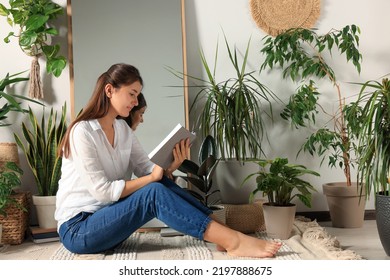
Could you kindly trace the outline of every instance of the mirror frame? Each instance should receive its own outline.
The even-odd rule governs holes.
[[[180,0],[181,8],[181,23],[182,45],[183,74],[183,83],[184,105],[184,117],[185,127],[189,130],[189,112],[188,89],[187,66],[186,38],[185,12],[185,0]],[[70,89],[70,106],[71,120],[73,121],[76,117],[75,113],[74,78],[73,50],[73,42],[72,19],[72,9],[71,0],[67,0],[67,8],[68,30],[68,34],[67,38],[68,44],[68,63],[69,67]]]

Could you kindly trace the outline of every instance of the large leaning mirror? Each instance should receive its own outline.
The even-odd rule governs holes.
[[[72,117],[80,111],[86,104],[92,93],[97,78],[113,64],[120,62],[132,64],[138,68],[144,81],[143,91],[148,105],[144,118],[144,123],[137,128],[136,133],[148,154],[179,122],[188,128],[188,106],[186,88],[181,80],[170,73],[166,67],[185,72],[185,55],[184,0],[166,0],[162,1],[148,0],[68,0],[70,62]]]

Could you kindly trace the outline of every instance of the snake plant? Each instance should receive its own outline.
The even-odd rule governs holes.
[[[42,115],[41,122],[39,122],[35,114],[30,107],[28,112],[30,128],[23,122],[22,127],[23,136],[28,145],[24,144],[19,136],[15,132],[14,135],[15,141],[23,151],[27,159],[27,161],[33,173],[38,190],[38,194],[42,196],[49,196],[56,195],[58,188],[58,184],[61,174],[61,170],[62,158],[57,153],[57,149],[67,129],[66,118],[66,102],[62,108],[62,112],[57,121],[57,113],[51,108],[47,122],[44,114]]]

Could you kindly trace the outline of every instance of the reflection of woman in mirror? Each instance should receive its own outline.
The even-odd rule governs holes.
[[[78,117],[71,123],[61,144],[59,152],[62,157],[62,174],[57,195],[57,206],[55,217],[58,222],[58,231],[63,245],[70,251],[76,253],[98,253],[116,247],[147,222],[156,217],[173,229],[202,240],[206,240],[217,244],[218,249],[225,250],[232,256],[273,257],[281,246],[279,242],[267,241],[246,235],[231,229],[215,221],[211,210],[204,206],[191,195],[168,178],[172,172],[171,167],[165,170],[151,162],[131,128],[122,120],[116,116],[127,117],[129,113],[138,103],[137,97],[141,92],[144,83],[137,69],[129,64],[115,64],[99,77],[91,99]],[[188,156],[189,144],[188,139],[177,144],[173,151],[174,158],[181,162]],[[129,166],[134,168],[135,179],[126,178]]]
[[[144,96],[142,92],[137,96],[138,101],[138,105],[133,107],[130,112],[128,117],[120,117],[118,118],[123,118],[126,122],[132,129],[134,131],[135,131],[139,124],[144,122],[143,121],[143,116],[147,108],[147,104]]]

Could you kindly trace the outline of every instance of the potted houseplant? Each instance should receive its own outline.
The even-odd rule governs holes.
[[[302,165],[293,164],[289,164],[287,158],[277,158],[270,160],[260,159],[253,161],[261,167],[260,171],[248,175],[244,182],[254,176],[256,179],[256,188],[251,192],[250,200],[253,200],[256,194],[260,192],[268,198],[268,202],[263,204],[264,217],[266,230],[269,237],[283,239],[288,239],[290,235],[293,224],[296,211],[296,205],[292,203],[293,199],[297,197],[302,202],[307,206],[311,208],[311,194],[317,190],[311,184],[300,177],[307,175],[321,176],[316,172],[311,170]]]
[[[23,241],[28,224],[28,202],[27,193],[19,191],[16,193],[15,188],[20,186],[20,177],[23,173],[22,169],[18,166],[18,155],[16,143],[0,143],[1,154],[0,161],[0,226],[3,232],[1,242],[8,244],[19,244]],[[21,101],[28,101],[40,104],[39,102],[17,94],[5,92],[7,87],[16,85],[24,82],[29,79],[21,76],[22,72],[10,75],[8,72],[0,81],[0,99],[3,105],[0,108],[0,128],[12,125],[7,120],[9,112],[25,113],[27,111],[21,105]]]
[[[364,83],[360,83],[361,89],[356,101],[351,103],[346,112],[347,119],[352,122],[356,122],[356,126],[359,133],[357,154],[359,155],[358,168],[358,181],[364,183],[366,192],[369,197],[372,191],[375,195],[375,203],[377,226],[381,242],[387,255],[390,256],[390,229],[389,225],[390,195],[389,175],[390,165],[390,80],[386,77],[379,81],[368,81]]]
[[[218,203],[219,199],[214,198],[213,195],[220,191],[218,188],[213,188],[213,178],[215,171],[220,159],[217,158],[215,141],[212,136],[208,135],[203,141],[200,149],[198,158],[200,165],[190,160],[185,159],[178,169],[178,170],[186,174],[185,176],[181,175],[177,176],[183,179],[194,188],[188,187],[187,190],[205,206],[211,209],[218,219],[223,223],[225,223],[225,214],[224,207]]]
[[[33,202],[36,206],[39,226],[43,228],[55,228],[57,224],[54,218],[55,202],[55,198],[58,188],[58,184],[61,174],[61,170],[62,158],[57,153],[58,147],[67,129],[66,120],[66,102],[62,107],[62,112],[58,119],[57,114],[52,107],[47,121],[43,113],[40,123],[30,107],[28,113],[29,115],[30,129],[23,121],[22,126],[22,133],[27,145],[24,144],[19,136],[14,132],[14,136],[17,144],[22,150],[25,155],[30,168],[34,176],[38,191],[38,193],[33,195]]]
[[[27,227],[28,219],[28,215],[24,212],[27,212],[27,202],[25,194],[19,194],[14,190],[21,185],[20,177],[23,173],[23,170],[14,162],[6,162],[4,166],[0,166],[0,244],[19,244],[23,241]]]
[[[248,57],[250,44],[249,39],[242,62],[239,61],[236,48],[231,48],[225,36],[225,42],[230,64],[235,73],[234,77],[229,77],[219,82],[216,77],[216,67],[218,59],[218,44],[214,61],[214,70],[210,67],[202,50],[200,53],[202,64],[208,79],[199,78],[188,75],[190,79],[197,84],[193,86],[198,91],[190,108],[191,113],[195,111],[198,117],[194,122],[194,126],[203,136],[212,135],[215,139],[218,151],[221,157],[215,179],[220,189],[222,203],[235,204],[243,204],[248,203],[249,189],[243,189],[239,188],[244,177],[243,172],[237,174],[237,170],[243,169],[247,175],[249,168],[256,168],[256,166],[246,162],[246,159],[260,157],[263,153],[261,142],[266,135],[263,118],[264,114],[269,116],[272,112],[271,99],[276,97],[256,76],[256,72],[247,70]],[[261,103],[266,103],[269,107],[269,112],[264,111]]]
[[[10,7],[6,7],[0,3],[0,15],[7,17],[7,22],[12,26],[18,26],[19,33],[12,31],[3,39],[6,43],[10,42],[11,38],[16,37],[22,51],[33,58],[30,75],[30,96],[39,98],[43,97],[39,68],[38,58],[42,56],[46,58],[46,67],[47,73],[52,74],[56,77],[59,77],[66,65],[66,61],[65,57],[59,54],[60,48],[59,44],[52,43],[52,37],[58,35],[58,30],[53,24],[54,20],[64,13],[64,8],[50,0],[26,0],[22,1],[16,0],[9,0]]]
[[[348,123],[345,117],[345,98],[342,94],[340,85],[332,68],[327,61],[327,55],[331,55],[335,48],[353,64],[358,73],[360,72],[362,56],[358,49],[360,29],[355,25],[348,25],[340,30],[333,29],[323,35],[318,35],[314,29],[293,28],[275,37],[266,36],[264,40],[264,46],[261,51],[266,56],[260,70],[273,69],[279,67],[283,68],[283,78],[289,77],[294,81],[300,81],[300,85],[295,93],[291,97],[282,114],[282,118],[290,120],[295,128],[312,127],[316,128],[307,139],[298,153],[302,151],[321,157],[321,164],[327,157],[329,167],[339,167],[343,169],[345,177],[345,182],[333,182],[323,184],[323,189],[327,198],[332,224],[336,227],[361,227],[364,220],[365,200],[360,197],[366,195],[360,190],[365,189],[356,182],[351,182],[351,169],[357,161],[352,157],[356,149],[355,141],[357,135],[352,123]],[[320,95],[324,93],[316,86],[315,79],[320,80],[324,79],[328,80],[335,90],[338,109],[336,113],[328,112],[319,102]],[[321,111],[326,120],[323,125],[317,126],[316,119]]]

